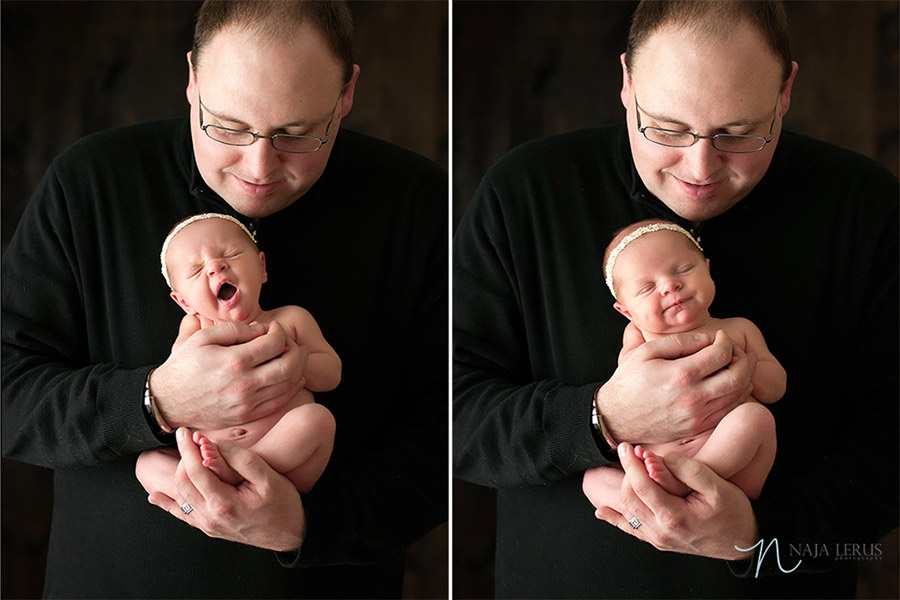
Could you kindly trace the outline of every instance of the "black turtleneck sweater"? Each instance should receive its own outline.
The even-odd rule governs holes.
[[[771,408],[777,423],[779,453],[761,498],[753,503],[763,540],[778,539],[784,569],[803,563],[792,575],[780,574],[772,549],[755,579],[756,566],[661,552],[598,520],[580,488],[583,471],[605,462],[591,436],[591,393],[614,372],[626,320],[614,310],[603,276],[603,250],[618,228],[651,216],[683,222],[645,189],[633,167],[625,125],[540,139],[515,149],[486,174],[454,238],[454,463],[456,476],[498,489],[497,597],[565,598],[588,597],[853,597],[855,560],[838,558],[839,544],[871,544],[898,523],[898,184],[896,178],[867,158],[792,133],[783,133],[767,174],[747,197],[729,211],[700,225],[699,231],[718,291],[711,310],[716,317],[745,317],[757,324],[788,375],[788,393]]]
[[[299,556],[292,557],[209,538],[149,504],[133,473],[137,453],[159,445],[143,414],[143,386],[150,368],[166,360],[183,312],[170,300],[158,263],[160,245],[171,226],[187,215],[212,211],[235,213],[206,186],[194,165],[187,119],[178,119],[100,133],[81,140],[54,161],[35,194],[2,261],[2,440],[4,456],[54,468],[55,499],[45,593],[49,597],[396,597],[400,594],[404,547],[446,518],[447,174],[420,156],[365,136],[341,129],[324,174],[308,193],[285,210],[255,223],[261,249],[266,252],[269,281],[263,286],[262,307],[297,304],[310,310],[343,361],[343,379],[336,391],[316,395],[337,419],[334,453],[324,476],[304,499],[309,531]]]

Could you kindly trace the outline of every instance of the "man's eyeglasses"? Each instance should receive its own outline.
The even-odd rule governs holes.
[[[280,151],[291,153],[310,153],[318,151],[323,144],[327,143],[330,137],[330,131],[333,121],[334,113],[341,96],[339,95],[331,111],[331,116],[328,122],[324,138],[313,136],[283,134],[265,135],[250,131],[233,129],[211,124],[203,124],[203,104],[198,89],[198,108],[200,123],[200,127],[210,139],[225,144],[235,146],[248,146],[254,143],[259,138],[269,139],[273,147]]]
[[[681,148],[692,146],[698,139],[709,139],[717,150],[729,153],[752,153],[760,151],[773,140],[774,125],[777,118],[778,104],[776,100],[775,111],[768,136],[731,134],[720,134],[705,136],[687,131],[672,130],[648,126],[641,127],[640,108],[635,94],[635,104],[638,130],[648,141],[664,146]]]

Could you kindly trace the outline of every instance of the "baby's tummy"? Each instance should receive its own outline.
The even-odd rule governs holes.
[[[304,388],[279,410],[251,422],[219,429],[207,430],[199,430],[201,434],[217,444],[228,441],[242,447],[250,447],[257,443],[287,412],[299,406],[314,402],[313,394],[308,390]]]
[[[666,443],[658,444],[641,444],[643,448],[650,451],[659,456],[664,456],[669,453],[675,453],[692,458],[708,440],[714,430],[710,429],[698,435]]]

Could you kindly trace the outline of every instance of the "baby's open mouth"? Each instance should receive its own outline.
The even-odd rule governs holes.
[[[235,294],[237,290],[235,286],[231,284],[226,282],[220,288],[218,292],[218,298],[223,301],[227,301],[231,299]]]

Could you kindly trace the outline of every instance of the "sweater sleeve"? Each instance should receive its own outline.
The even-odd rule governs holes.
[[[537,378],[532,369],[528,335],[524,315],[531,294],[540,292],[520,283],[519,270],[528,267],[510,245],[510,225],[505,219],[501,201],[489,175],[480,185],[454,237],[453,372],[453,465],[456,475],[471,482],[492,487],[516,487],[542,484],[569,476],[605,462],[592,437],[590,421],[592,398],[599,383],[572,385],[559,380]]]
[[[159,444],[143,416],[142,394],[149,367],[124,369],[111,362],[89,362],[90,343],[86,325],[83,295],[85,273],[68,211],[64,188],[51,167],[35,193],[2,260],[2,442],[4,456],[51,468],[70,468],[104,464]]]

